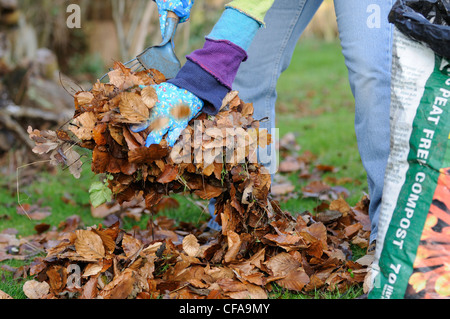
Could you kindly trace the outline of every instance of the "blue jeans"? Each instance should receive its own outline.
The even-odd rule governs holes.
[[[389,24],[387,17],[392,7],[394,0],[375,1],[371,0],[334,0],[335,9],[343,54],[348,71],[350,85],[355,101],[355,128],[360,156],[367,175],[370,201],[369,214],[372,222],[371,241],[376,239],[378,220],[386,166],[390,147],[390,125],[389,121],[390,97],[390,79],[393,25]],[[275,108],[277,96],[276,85],[281,73],[288,68],[295,48],[302,33],[322,3],[322,0],[277,0],[266,16],[266,28],[259,30],[248,51],[248,60],[241,65],[233,87],[244,101],[253,103],[255,108],[254,119],[269,117],[269,121],[260,125],[265,128],[275,128]],[[218,227],[211,222],[211,228]]]

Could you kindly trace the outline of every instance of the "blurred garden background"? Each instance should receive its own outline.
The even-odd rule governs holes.
[[[147,0],[77,0],[0,0],[0,234],[13,233],[20,237],[36,233],[38,225],[45,224],[55,228],[70,216],[79,215],[85,227],[103,222],[105,217],[93,216],[88,193],[90,185],[99,178],[92,173],[88,162],[84,165],[81,180],[76,180],[66,171],[51,167],[30,151],[33,146],[26,132],[28,126],[38,129],[56,129],[73,117],[73,99],[71,95],[82,88],[87,89],[117,61],[128,61],[148,46],[160,42],[159,22],[155,2]],[[280,171],[275,180],[282,208],[294,214],[316,209],[322,201],[318,196],[306,196],[305,186],[317,180],[340,192],[352,206],[367,193],[366,177],[359,157],[354,130],[354,103],[347,78],[347,71],[341,51],[332,1],[326,0],[300,40],[289,68],[282,76],[278,84],[277,124],[282,142],[292,145],[296,158],[308,158],[309,175],[297,169]],[[180,25],[176,38],[176,52],[183,64],[185,55],[203,45],[204,38],[221,14],[225,0],[196,0],[189,22]],[[197,223],[209,219],[205,208],[207,204],[195,197],[175,196],[177,203],[161,212],[176,220]],[[13,278],[10,269],[19,267],[27,261],[19,259],[3,259],[0,254],[0,289],[14,297],[23,297],[20,285],[24,278]],[[66,10],[73,3],[81,7],[81,28],[68,28],[67,20],[71,13]],[[124,218],[124,227],[145,226],[150,216],[146,215],[137,217]],[[35,220],[23,213],[21,207],[38,210],[45,217]],[[354,247],[355,258],[363,254],[363,248]],[[329,296],[311,296],[319,298],[341,298],[339,293]],[[352,298],[361,291],[346,296]]]

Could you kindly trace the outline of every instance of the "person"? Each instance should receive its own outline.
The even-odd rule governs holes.
[[[227,4],[221,17],[205,40],[204,46],[187,56],[187,61],[175,78],[156,88],[160,102],[155,108],[151,121],[160,116],[167,116],[168,110],[179,101],[190,104],[192,113],[183,123],[172,119],[167,126],[149,135],[147,144],[159,143],[167,132],[169,146],[173,144],[190,119],[194,118],[200,111],[213,115],[217,113],[225,96],[231,89],[239,91],[241,99],[254,105],[254,119],[269,118],[261,127],[270,129],[275,127],[276,84],[282,72],[287,69],[298,41],[303,32],[324,0],[234,0]],[[371,221],[371,233],[368,253],[373,253],[376,242],[377,228],[382,197],[385,170],[390,148],[390,78],[393,28],[387,18],[394,0],[373,1],[369,0],[350,1],[346,0],[334,0],[334,4],[342,50],[347,68],[351,90],[355,99],[355,130],[360,156],[367,175],[370,201],[369,214]],[[162,18],[167,10],[173,11],[185,20],[194,1],[176,1],[156,0]],[[207,225],[213,229],[220,230],[213,217]],[[212,216],[214,212],[214,199],[209,205]],[[148,123],[138,129],[146,129]]]

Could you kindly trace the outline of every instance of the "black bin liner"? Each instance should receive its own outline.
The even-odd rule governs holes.
[[[424,43],[430,47],[435,53],[447,59],[450,59],[450,0],[398,0],[394,5],[389,15],[389,22],[394,24],[402,33],[417,41]]]

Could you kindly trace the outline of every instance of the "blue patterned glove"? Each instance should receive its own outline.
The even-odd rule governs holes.
[[[133,125],[130,129],[134,132],[140,132],[148,128],[153,123],[165,123],[164,125],[150,132],[146,140],[146,148],[153,144],[159,144],[166,133],[168,134],[166,139],[169,147],[173,147],[183,130],[187,127],[190,120],[197,116],[203,107],[204,103],[202,100],[187,90],[179,88],[171,83],[164,82],[158,85],[152,85],[157,94],[158,100],[154,107],[152,108],[150,118],[144,123],[137,125]],[[180,114],[176,114],[181,106],[190,108],[188,114],[184,114],[180,119]]]
[[[180,19],[179,23],[185,22],[189,19],[190,15],[190,11],[194,3],[194,0],[154,0],[156,3],[158,8],[160,24],[161,33],[164,38],[165,33],[165,29],[167,17],[167,12],[170,11],[174,12]]]

